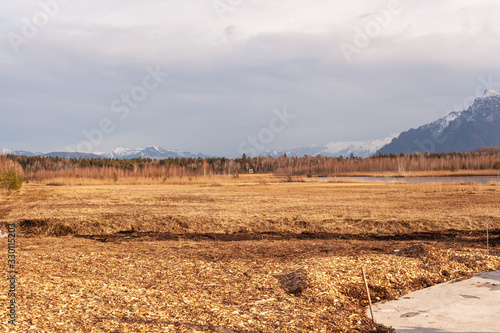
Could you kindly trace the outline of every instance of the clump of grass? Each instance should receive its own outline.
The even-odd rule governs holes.
[[[58,223],[54,225],[48,233],[51,235],[58,236],[65,236],[74,233],[73,228],[66,224]]]

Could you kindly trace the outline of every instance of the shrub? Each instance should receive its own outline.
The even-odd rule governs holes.
[[[21,167],[19,164],[7,159],[4,157],[0,156],[0,189],[2,189],[10,192],[14,191],[18,191],[21,189],[23,181],[23,172]]]
[[[493,169],[498,170],[500,170],[500,161],[496,161],[493,165]]]
[[[6,172],[2,172],[0,169],[0,187],[5,190],[10,191],[18,191],[20,190],[22,186],[23,180],[22,176],[19,174],[14,170],[10,170]]]

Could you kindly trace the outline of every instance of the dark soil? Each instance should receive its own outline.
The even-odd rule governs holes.
[[[107,235],[90,235],[74,236],[104,242],[118,242],[130,240],[153,240],[157,241],[178,240],[209,241],[247,241],[270,240],[346,240],[369,241],[425,241],[446,243],[447,247],[454,244],[462,245],[466,244],[470,247],[474,247],[474,243],[483,246],[485,245],[487,232],[484,230],[475,230],[471,231],[459,230],[453,230],[399,234],[388,235],[366,234],[314,233],[305,232],[301,233],[274,232],[252,233],[234,233],[230,234],[216,233],[185,233],[181,234],[148,232],[138,232],[130,230]],[[489,230],[489,242],[492,247],[500,245],[500,229]],[[375,251],[385,252],[387,247],[383,246],[379,248],[374,247],[370,250]]]

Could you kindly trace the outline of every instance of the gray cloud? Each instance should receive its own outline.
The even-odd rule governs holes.
[[[21,33],[24,17],[30,18],[41,10],[38,4],[24,5],[10,2],[0,16],[0,128],[0,147],[43,151],[60,150],[86,139],[82,131],[96,129],[103,118],[109,118],[115,127],[94,150],[103,151],[122,145],[133,147],[152,144],[211,154],[235,156],[239,143],[267,126],[275,108],[286,108],[297,117],[285,130],[279,133],[269,145],[282,147],[339,140],[362,140],[379,138],[417,126],[440,117],[474,93],[479,77],[491,76],[500,82],[497,60],[500,33],[497,1],[484,0],[472,3],[463,1],[401,1],[402,10],[348,63],[340,47],[341,43],[353,44],[358,30],[366,28],[378,13],[388,8],[390,1],[360,1],[353,4],[321,1],[306,5],[303,1],[245,1],[220,19],[211,2],[149,1],[145,4],[134,1],[72,1],[60,8],[56,16],[16,53],[10,44],[8,33]],[[147,66],[158,66],[170,75],[123,119],[112,111],[112,103],[144,81]]]

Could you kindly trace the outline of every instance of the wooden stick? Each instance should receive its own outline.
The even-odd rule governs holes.
[[[489,223],[486,224],[487,240],[487,257],[489,257]]]
[[[368,285],[366,277],[364,268],[362,268],[362,273],[365,286],[367,294],[371,316],[372,321],[375,323],[374,315],[373,312],[371,299]]]

